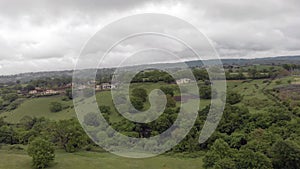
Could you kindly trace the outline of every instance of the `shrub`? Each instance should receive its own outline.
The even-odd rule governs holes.
[[[51,102],[50,105],[50,111],[53,112],[58,112],[62,110],[62,104],[58,102]]]
[[[29,144],[28,151],[29,156],[31,156],[33,160],[33,167],[37,169],[40,169],[48,167],[52,160],[53,161],[55,157],[54,151],[54,147],[52,143],[48,141],[41,138],[36,138]]]

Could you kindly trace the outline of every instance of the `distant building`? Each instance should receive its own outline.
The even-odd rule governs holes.
[[[49,89],[47,90],[46,90],[42,93],[45,95],[51,95],[58,94],[58,91],[52,90],[53,89]]]
[[[117,88],[117,85],[112,84],[108,83],[102,83],[101,85],[101,89],[104,90],[113,89]]]
[[[96,91],[98,91],[102,90],[102,85],[96,85],[95,87]]]
[[[196,82],[195,81],[188,78],[184,78],[176,80],[176,83],[179,84],[187,84],[192,82]]]
[[[32,94],[37,94],[39,92],[36,90],[33,90],[29,91],[29,94],[34,95]]]

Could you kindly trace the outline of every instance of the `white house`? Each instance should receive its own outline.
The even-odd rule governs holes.
[[[107,83],[103,83],[102,82],[101,87],[102,90],[113,89],[117,88],[117,86],[113,84]],[[97,89],[97,86],[96,87]]]
[[[54,90],[50,89],[48,89],[43,93],[46,95],[58,94],[58,92]]]
[[[33,90],[29,91],[29,94],[37,94],[38,93],[37,90]]]
[[[176,83],[179,84],[185,84],[190,83],[195,81],[188,78],[183,78],[181,79],[176,80]]]

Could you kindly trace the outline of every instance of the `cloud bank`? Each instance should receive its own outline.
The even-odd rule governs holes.
[[[263,0],[258,2],[233,0],[223,1],[219,0],[215,1],[201,1],[193,0],[189,1],[165,0],[154,1],[144,0],[112,0],[108,1],[102,0],[66,0],[62,1],[44,0],[2,0],[0,3],[0,74],[3,75],[34,71],[57,70],[72,69],[75,63],[81,49],[91,36],[104,26],[112,22],[125,16],[142,13],[162,13],[172,15],[185,20],[191,23],[201,30],[212,42],[222,58],[244,58],[265,57],[281,55],[293,55],[300,54],[300,9],[300,2],[296,0]],[[148,25],[135,25],[131,28],[142,26]]]

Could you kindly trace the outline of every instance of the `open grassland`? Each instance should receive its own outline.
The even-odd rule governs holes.
[[[55,161],[49,169],[106,169],[138,169],[142,168],[153,169],[202,169],[202,158],[178,158],[167,156],[160,156],[151,158],[143,159],[133,159],[123,158],[107,153],[86,152],[68,153],[63,152],[59,151],[56,155]],[[22,169],[32,169],[31,164],[31,158],[23,151],[16,152],[14,151],[4,151],[0,150],[0,169],[20,169],[20,165]]]
[[[44,117],[53,120],[69,119],[76,116],[76,115],[72,107],[73,107],[72,101],[61,101],[62,97],[60,96],[51,96],[53,97],[48,97],[32,98],[25,100],[18,108],[14,110],[9,112],[5,112],[1,114],[0,115],[2,117],[7,117],[4,119],[8,122],[13,123],[18,123],[24,116],[37,117]],[[61,111],[56,113],[52,113],[49,108],[51,102],[61,102],[65,108],[65,109]]]

